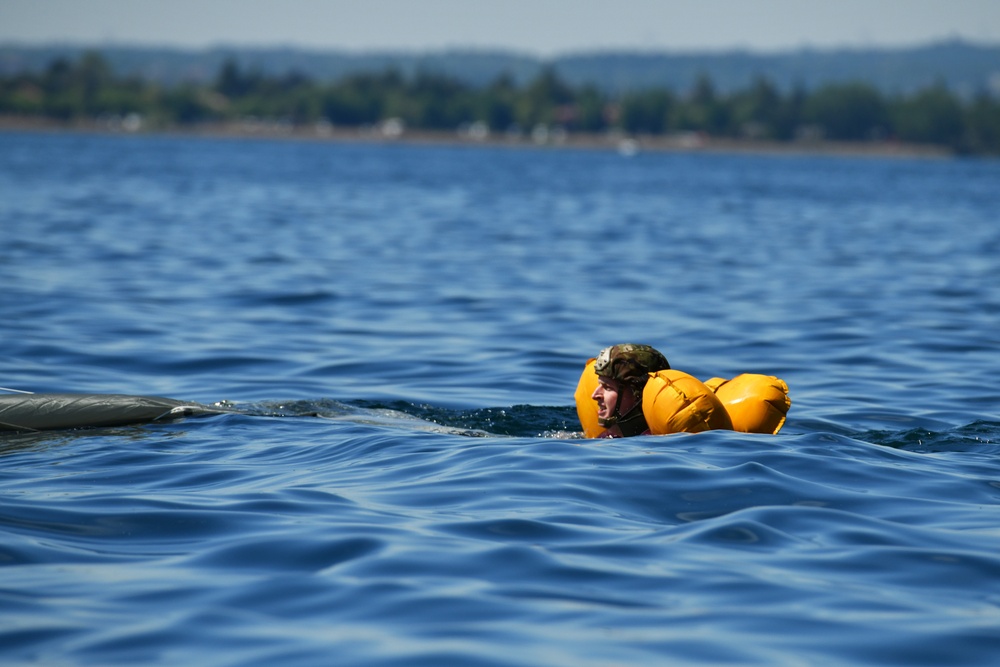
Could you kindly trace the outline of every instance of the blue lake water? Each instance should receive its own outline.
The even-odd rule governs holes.
[[[9,133],[0,140],[0,386],[28,391],[151,394],[238,407],[238,413],[136,427],[0,435],[0,663],[15,665],[665,665],[995,665],[1000,646],[1000,161],[645,153],[626,158],[614,152]],[[572,396],[585,360],[618,341],[652,343],[678,368],[703,379],[754,371],[786,380],[794,404],[777,437],[720,432],[598,441],[581,439]]]

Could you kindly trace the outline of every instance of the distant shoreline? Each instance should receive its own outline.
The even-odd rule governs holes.
[[[579,149],[615,151],[627,156],[645,152],[781,155],[821,155],[860,157],[942,159],[955,157],[954,151],[938,146],[907,144],[887,141],[877,142],[799,141],[789,142],[711,137],[697,134],[631,136],[618,133],[589,134],[581,133],[555,133],[543,138],[520,135],[495,134],[478,136],[468,132],[413,130],[388,130],[384,127],[291,126],[278,123],[250,122],[205,123],[196,125],[146,129],[125,129],[119,121],[93,121],[64,123],[45,118],[0,116],[0,132],[37,132],[99,134],[118,136],[164,136],[307,141],[339,143],[366,143],[411,145],[474,146],[520,149]]]

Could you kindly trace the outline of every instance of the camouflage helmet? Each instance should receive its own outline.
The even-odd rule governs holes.
[[[651,346],[640,344],[621,344],[608,347],[601,351],[594,364],[595,373],[601,377],[606,377],[626,383],[638,389],[643,388],[648,380],[648,373],[670,369],[668,361],[662,354]]]

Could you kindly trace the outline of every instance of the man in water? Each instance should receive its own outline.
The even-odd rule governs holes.
[[[598,406],[598,421],[605,429],[598,438],[617,438],[649,434],[649,429],[642,410],[642,394],[650,373],[671,368],[666,358],[655,349],[647,345],[635,344],[622,344],[609,347],[601,351],[594,364],[599,383],[592,395]]]

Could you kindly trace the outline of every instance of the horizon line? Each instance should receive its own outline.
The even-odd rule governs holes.
[[[474,45],[446,45],[429,47],[340,47],[285,43],[243,43],[222,41],[203,46],[162,43],[145,43],[108,39],[99,41],[83,40],[54,40],[23,42],[12,40],[0,40],[0,49],[82,49],[86,50],[117,49],[156,50],[195,53],[232,50],[282,51],[298,51],[308,53],[324,53],[357,56],[386,55],[427,55],[457,53],[476,53],[519,56],[544,61],[579,55],[602,54],[687,55],[720,55],[735,54],[772,55],[807,52],[903,51],[949,45],[962,45],[980,48],[1000,48],[1000,41],[990,42],[963,36],[952,36],[904,44],[853,44],[817,46],[810,44],[782,47],[756,47],[745,45],[734,45],[726,47],[682,48],[639,46],[604,46],[569,49],[548,55],[514,47]]]

